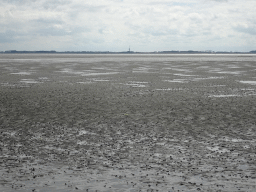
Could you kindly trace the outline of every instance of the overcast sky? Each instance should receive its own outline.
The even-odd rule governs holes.
[[[256,0],[0,0],[0,51],[11,50],[45,50],[68,51],[128,51],[130,45],[132,51],[155,51],[178,50],[189,50],[238,51],[247,51],[256,50]]]

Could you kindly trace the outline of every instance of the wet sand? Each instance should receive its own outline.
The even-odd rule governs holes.
[[[256,119],[256,56],[252,55],[110,55],[71,55],[1,54],[0,60],[0,190],[8,192],[13,191],[152,191],[256,191]]]

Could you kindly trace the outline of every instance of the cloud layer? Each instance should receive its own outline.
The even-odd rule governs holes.
[[[256,5],[256,1],[250,0],[157,0],[99,0],[95,1],[71,0],[25,0],[21,1],[17,0],[2,0],[0,3],[0,51],[13,49],[20,50],[52,50],[63,51],[67,50],[82,51],[103,51],[107,50],[112,51],[127,51],[130,44],[132,50],[137,51],[188,50],[198,50],[249,51],[255,49],[256,39],[256,14],[255,9]]]

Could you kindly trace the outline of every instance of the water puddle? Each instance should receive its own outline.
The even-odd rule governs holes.
[[[154,90],[161,91],[181,91],[186,90],[188,89],[180,88],[165,88],[161,89],[156,89]]]
[[[196,75],[181,74],[179,73],[177,74],[178,73],[172,75],[181,76],[188,76],[186,77],[198,76]]]
[[[37,81],[33,79],[21,79],[20,82],[23,83],[32,84],[43,83],[38,81]]]
[[[239,75],[242,73],[246,72],[244,71],[220,71],[216,73],[222,74],[226,74]]]
[[[90,84],[95,83],[90,81],[86,81],[84,82],[77,82],[75,83],[82,84]]]
[[[59,71],[56,72],[58,72],[70,74],[77,75],[86,76],[90,76],[109,75],[117,74],[120,72],[97,72],[94,70],[89,70],[77,71],[72,70],[74,69],[67,68],[65,68]]]
[[[39,77],[38,79],[40,80],[47,81],[50,79],[47,77]]]
[[[124,84],[132,87],[139,87],[137,88],[141,87],[140,88],[144,87],[148,87],[146,85],[136,84]]]
[[[11,73],[9,74],[22,75],[31,75],[33,73],[31,72],[17,72],[15,73]]]
[[[184,72],[191,72],[191,70],[187,69],[176,68],[172,68],[172,70]]]
[[[74,71],[73,69],[67,68],[65,68],[60,71],[56,71],[58,72],[71,74],[78,75],[83,75],[84,73],[85,72]]]
[[[195,78],[191,79],[194,81],[205,80],[210,80],[219,79],[223,79],[224,77],[223,76],[219,77],[215,76],[217,77],[213,76],[211,77],[207,77]]]
[[[256,81],[240,81],[238,82],[248,84],[252,85],[256,85]]]
[[[203,87],[226,87],[226,85],[209,85],[207,86],[200,86]]]
[[[1,83],[2,86],[7,87],[16,87],[16,85],[15,84],[11,84],[7,82],[8,83]]]
[[[99,82],[109,82],[111,80],[105,79],[91,79],[92,81]]]
[[[253,142],[250,140],[246,140],[235,138],[224,137],[219,140],[221,140],[231,142],[235,142],[235,143],[239,142],[243,143],[248,142]]]
[[[87,134],[92,135],[96,135],[96,133],[91,132],[83,130],[79,131],[78,137],[79,136]]]
[[[82,145],[86,145],[88,143],[85,141],[78,141],[77,144]]]
[[[240,95],[235,94],[231,94],[229,95],[210,95],[207,97],[214,97],[219,98],[232,97],[243,97]]]
[[[171,80],[162,80],[166,82],[177,83],[186,83],[190,82],[186,79],[175,79]]]
[[[136,81],[129,81],[129,83],[140,84],[148,84],[148,82],[144,82]]]
[[[97,76],[102,75],[100,76],[106,75],[110,75],[119,74],[119,72],[106,72],[102,73],[90,73],[84,74],[83,72],[82,76]]]
[[[227,67],[231,69],[242,68],[236,65],[228,65]]]
[[[255,89],[247,88],[242,88],[239,90],[248,91],[255,91]]]
[[[137,67],[139,68],[134,68],[132,72],[135,73],[154,73],[149,71],[150,70],[154,70],[154,68],[146,67]]]
[[[197,67],[197,69],[209,69],[211,67],[209,66],[201,66]]]

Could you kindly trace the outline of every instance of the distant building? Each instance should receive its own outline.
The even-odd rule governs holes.
[[[47,51],[24,51],[10,50],[6,50],[5,53],[56,53],[56,51],[55,50]]]
[[[6,50],[5,53],[14,53],[18,51],[15,50]]]
[[[161,53],[168,54],[175,53],[179,53],[181,51],[160,51],[162,52],[158,52]]]

